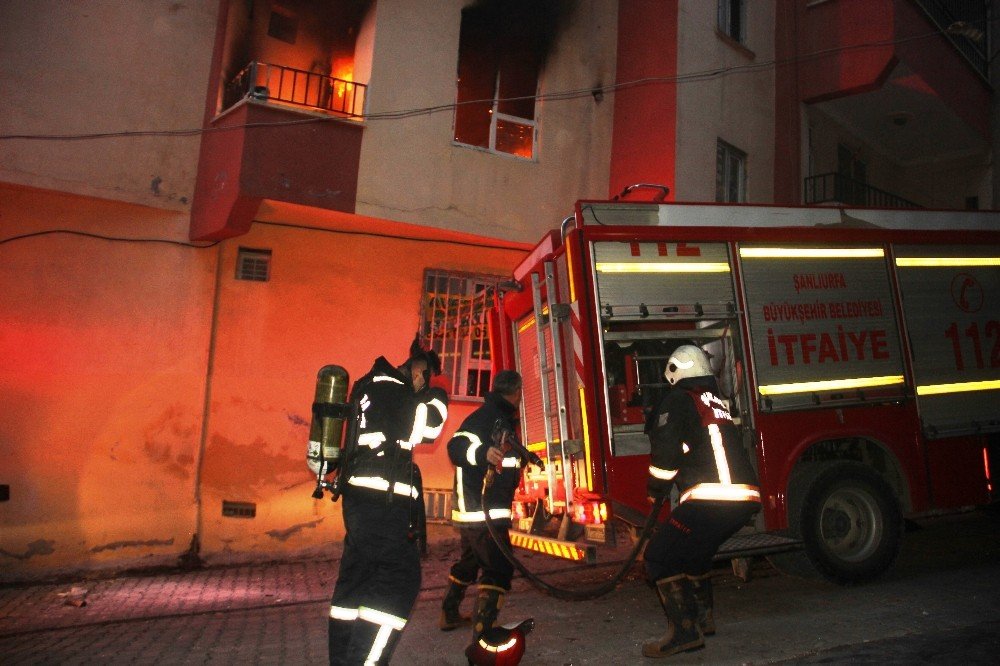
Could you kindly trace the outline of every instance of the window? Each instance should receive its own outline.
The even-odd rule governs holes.
[[[239,280],[258,281],[265,282],[269,280],[269,271],[271,256],[271,250],[263,250],[246,248],[240,247],[238,252],[235,278]]]
[[[718,0],[718,11],[717,26],[719,31],[741,44],[745,44],[746,38],[746,5],[745,0]]]
[[[293,16],[283,14],[273,10],[270,15],[268,27],[268,36],[290,44],[295,44],[297,37],[298,23],[297,19]]]
[[[489,310],[493,307],[498,284],[503,278],[496,276],[469,274],[450,271],[428,269],[425,273],[421,312],[420,334],[423,348],[435,350],[441,357],[443,374],[450,382],[452,396],[482,397],[488,392],[491,382],[491,361],[487,322]]]
[[[535,156],[536,130],[536,97],[540,69],[554,30],[556,1],[550,0],[513,0],[508,2],[477,3],[462,10],[457,79],[457,100],[454,137],[456,142],[528,159]]]
[[[746,154],[722,140],[717,140],[717,149],[716,202],[734,202],[746,202]]]

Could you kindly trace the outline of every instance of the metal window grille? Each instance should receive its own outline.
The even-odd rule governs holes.
[[[425,514],[428,523],[449,523],[451,518],[452,501],[452,490],[447,488],[435,489],[437,488],[423,488],[423,494],[425,505]]]
[[[259,281],[265,282],[269,281],[270,271],[271,251],[245,248],[239,248],[236,267],[236,279],[240,280]]]
[[[421,336],[424,347],[438,353],[442,362],[442,372],[450,381],[452,395],[466,397],[482,397],[488,392],[491,381],[491,360],[487,322],[489,310],[494,306],[498,283],[504,278],[497,276],[428,269],[425,273],[421,310]]]

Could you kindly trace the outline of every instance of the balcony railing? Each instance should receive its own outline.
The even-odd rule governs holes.
[[[804,181],[804,200],[806,204],[836,203],[853,206],[883,208],[923,208],[920,205],[901,197],[837,173],[827,173],[808,177]]]
[[[367,85],[299,69],[255,61],[250,63],[225,86],[222,108],[227,109],[246,97],[264,101],[271,101],[325,111],[351,117],[363,117]]]

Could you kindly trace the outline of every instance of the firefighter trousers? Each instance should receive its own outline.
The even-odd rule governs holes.
[[[329,623],[329,661],[331,665],[388,664],[420,589],[421,573],[418,547],[408,536],[411,505],[409,498],[395,496],[387,503],[387,493],[350,488],[343,497],[343,512],[346,530],[344,550],[331,603]]]
[[[462,526],[460,530],[461,554],[459,560],[451,567],[450,572],[452,578],[465,584],[477,583],[477,576],[480,584],[494,586],[510,590],[513,573],[513,566],[497,545],[485,524],[477,524],[473,526]],[[497,526],[498,534],[510,549],[509,528],[502,523]]]
[[[747,523],[760,506],[758,502],[733,502],[689,500],[673,509],[668,520],[659,526],[645,549],[644,558],[648,579],[654,582],[678,574],[701,577],[711,569],[712,561],[720,546]]]

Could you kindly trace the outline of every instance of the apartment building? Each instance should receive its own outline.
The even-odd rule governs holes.
[[[6,98],[0,113],[0,380],[5,405],[0,422],[0,581],[86,570],[281,559],[331,553],[344,534],[338,505],[314,498],[304,457],[317,370],[334,362],[359,377],[379,354],[401,363],[414,336],[441,352],[452,393],[452,416],[441,439],[417,454],[434,515],[443,515],[452,474],[443,445],[489,384],[490,360],[485,313],[513,265],[581,199],[613,197],[634,183],[648,184],[629,195],[683,200],[945,207],[993,205],[986,5],[965,2],[960,16],[941,16],[912,0],[543,0],[210,0],[66,3],[0,3],[0,71]]]

